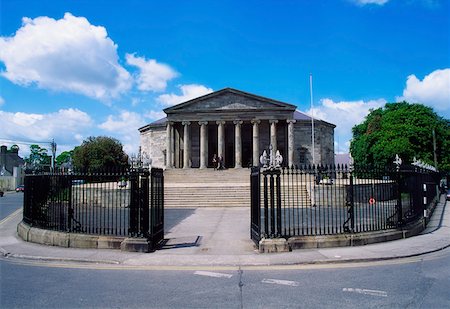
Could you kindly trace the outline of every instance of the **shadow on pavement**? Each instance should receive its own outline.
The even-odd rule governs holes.
[[[164,229],[166,233],[170,231],[173,227],[177,225],[182,221],[192,215],[195,211],[195,209],[189,209],[191,208],[185,209],[175,209],[177,208],[171,209],[173,208],[167,209],[167,207],[164,211]]]

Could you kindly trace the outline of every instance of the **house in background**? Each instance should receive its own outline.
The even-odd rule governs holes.
[[[18,186],[23,184],[23,180],[24,176],[23,170],[24,160],[18,155],[19,147],[16,145],[14,145],[8,150],[7,146],[3,145],[0,148],[0,189],[5,190],[14,190]]]

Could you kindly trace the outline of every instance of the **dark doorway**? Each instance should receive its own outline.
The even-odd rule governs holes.
[[[207,126],[208,130],[208,158],[207,167],[210,168],[214,167],[212,161],[214,154],[218,155],[217,152],[218,147],[217,144],[217,125],[209,125]]]
[[[231,168],[235,166],[235,149],[234,144],[235,140],[234,131],[234,124],[225,124],[225,158],[224,163],[226,168]]]
[[[253,152],[252,135],[252,124],[243,124],[242,127],[241,131],[242,139],[242,167],[247,167],[252,166],[252,157]]]

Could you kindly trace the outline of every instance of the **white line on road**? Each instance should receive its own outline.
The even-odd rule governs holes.
[[[355,288],[343,288],[343,291],[346,292],[350,292],[368,295],[383,297],[387,297],[388,296],[386,291],[376,290],[363,289]]]
[[[218,273],[214,272],[204,271],[197,271],[193,274],[198,275],[211,277],[222,278],[230,278],[233,276],[230,274]]]
[[[263,278],[262,283],[276,284],[280,285],[293,286],[299,286],[299,283],[295,281],[282,280],[274,279],[264,279]]]

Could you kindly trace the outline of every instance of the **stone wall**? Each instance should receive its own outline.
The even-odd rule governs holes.
[[[153,161],[152,165],[155,167],[165,168],[166,138],[166,130],[165,126],[155,126],[141,133],[141,144],[142,150],[149,154]],[[316,163],[321,164],[334,164],[334,131],[333,127],[318,121],[315,125],[315,155]],[[294,141],[295,145],[294,154],[294,164],[298,165],[305,164],[312,164],[311,126],[310,122],[297,122],[294,126],[294,131],[295,137]],[[191,147],[192,167],[199,167],[199,149],[200,145],[199,136],[199,127],[197,123],[192,123],[190,127],[191,139]],[[260,152],[268,149],[270,142],[270,125],[266,122],[262,122],[259,128],[260,144],[259,142]],[[284,143],[286,127],[279,127],[278,140],[279,148],[288,148]],[[305,151],[305,162],[300,162],[302,147]],[[283,157],[287,160],[287,150],[286,153],[282,153]]]
[[[315,158],[316,164],[334,164],[334,128],[318,121],[315,124]],[[312,147],[311,138],[312,134],[310,122],[297,122],[294,126],[294,131],[295,137],[294,142],[295,146],[294,153],[294,164],[313,164],[312,153]],[[305,160],[301,163],[301,152],[304,151]]]
[[[166,139],[166,130],[165,125],[161,127],[155,127],[141,133],[140,138],[140,143],[142,150],[148,154],[152,160],[152,167],[165,168],[165,161]]]

